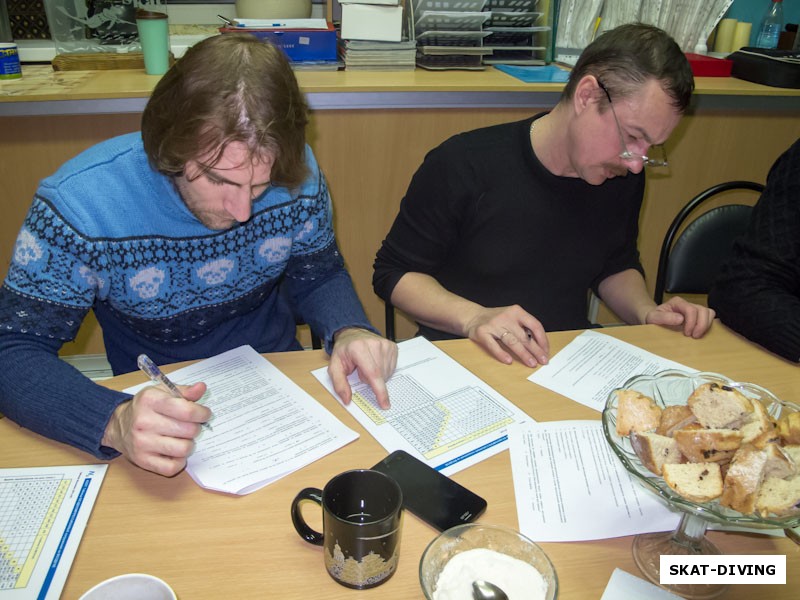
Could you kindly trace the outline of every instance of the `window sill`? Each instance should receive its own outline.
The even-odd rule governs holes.
[[[51,62],[56,55],[55,46],[52,40],[17,40],[20,61],[24,63],[47,62]],[[175,58],[180,58],[190,46],[209,36],[205,34],[195,34],[193,35],[170,35],[170,44],[172,52]]]

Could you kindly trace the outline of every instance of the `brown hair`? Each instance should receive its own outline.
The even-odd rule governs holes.
[[[632,23],[617,27],[602,34],[583,51],[571,72],[569,80],[562,94],[562,101],[571,99],[580,80],[590,74],[602,82],[612,96],[624,97],[633,93],[651,78],[659,81],[663,90],[670,96],[673,105],[680,113],[684,113],[689,104],[694,87],[693,75],[688,61],[678,45],[666,32],[654,26],[638,23]]]
[[[200,168],[211,169],[229,143],[242,142],[249,148],[251,159],[258,160],[268,154],[275,156],[271,177],[273,183],[288,187],[297,187],[307,175],[305,159],[305,127],[308,121],[308,108],[286,57],[280,49],[249,34],[223,34],[205,39],[189,49],[169,70],[158,83],[143,113],[141,130],[145,150],[153,167],[168,175],[181,174],[188,160],[196,160],[205,153],[215,151],[214,157]]]

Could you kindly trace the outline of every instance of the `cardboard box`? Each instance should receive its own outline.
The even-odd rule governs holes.
[[[350,40],[383,41],[398,42],[402,40],[403,6],[392,6],[361,4],[342,4],[341,39]]]
[[[695,77],[730,77],[733,64],[732,61],[725,59],[720,59],[708,56],[691,53],[686,53],[686,56]]]
[[[249,33],[259,38],[270,42],[282,49],[292,62],[315,61],[337,61],[337,33],[332,23],[328,22],[328,29],[261,29],[237,27],[226,27],[220,28],[220,33]]]

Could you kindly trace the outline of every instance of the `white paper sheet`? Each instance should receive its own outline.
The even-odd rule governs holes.
[[[609,394],[613,389],[623,386],[626,381],[636,375],[653,374],[666,369],[678,369],[690,372],[696,372],[696,370],[646,351],[631,344],[593,330],[588,330],[579,335],[552,358],[548,364],[537,369],[528,379],[533,382],[596,410],[602,411],[606,403]]]
[[[353,400],[347,409],[389,453],[401,448],[448,476],[508,448],[506,427],[515,421],[532,420],[526,414],[465,368],[431,343],[421,337],[398,343],[399,355],[396,371],[387,383],[391,406],[387,411],[380,409],[370,388],[353,373],[349,379],[353,392]],[[326,369],[322,368],[311,373],[336,397]]]
[[[55,600],[59,598],[107,470],[107,464],[0,469],[0,599],[5,600]]]
[[[205,488],[241,495],[250,493],[292,472],[315,461],[358,438],[358,434],[345,426],[308,394],[250,346],[243,346],[170,373],[169,378],[179,385],[203,381],[208,385],[208,391],[200,401],[212,410],[211,430],[203,430],[197,438],[195,452],[188,458],[187,471],[198,484]],[[143,384],[125,391],[133,393],[149,384]]]
[[[680,520],[680,514],[670,510],[632,478],[612,451],[603,434],[601,422],[576,420],[544,423],[520,423],[509,426],[510,452],[520,532],[535,541],[552,542],[603,539],[640,533],[673,530]]]
[[[618,568],[613,571],[603,595],[600,600],[680,600],[681,597],[674,594],[658,586]]]
[[[328,29],[328,25],[325,19],[312,18],[298,19],[235,19],[236,26],[243,29],[300,29],[304,30],[313,29],[319,29],[323,30]]]

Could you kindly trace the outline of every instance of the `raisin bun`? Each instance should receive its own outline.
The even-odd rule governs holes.
[[[763,448],[772,443],[777,442],[779,438],[775,423],[764,406],[760,401],[752,401],[753,411],[746,419],[741,428],[744,444],[752,444],[758,448]]]
[[[631,444],[634,451],[646,468],[656,475],[662,475],[662,468],[664,464],[685,462],[676,441],[672,438],[652,432],[638,433],[633,431],[630,435]]]
[[[765,517],[772,515],[782,517],[800,513],[800,476],[796,476],[790,479],[783,479],[775,477],[769,477],[764,480],[760,488],[756,502],[755,509],[757,513]]]
[[[686,428],[698,422],[695,416],[687,405],[672,405],[663,409],[658,427],[655,432],[664,436],[672,437],[674,431]]]
[[[768,458],[766,450],[761,450],[748,444],[739,448],[735,454],[724,478],[723,492],[720,499],[721,504],[745,514],[754,512],[757,498],[764,476]]]
[[[700,385],[689,397],[687,403],[692,412],[703,427],[711,429],[737,428],[747,419],[754,409],[751,401],[740,392],[732,387],[712,382]]]
[[[706,502],[716,499],[723,493],[723,480],[721,475],[720,466],[716,463],[663,464],[663,477],[668,486],[681,496],[695,502]]]
[[[661,414],[661,408],[655,404],[653,399],[634,390],[626,390],[622,389],[614,391],[618,401],[616,431],[620,436],[627,436],[633,431],[637,432],[654,431],[659,425]]]
[[[781,416],[778,421],[778,432],[784,445],[800,445],[800,412],[795,412],[791,413],[787,413]]]
[[[676,431],[673,436],[676,441],[681,452],[690,462],[698,463],[711,462],[728,462],[742,443],[742,432],[732,429],[696,429],[691,428]]]
[[[795,458],[786,448],[800,448],[797,446],[792,446],[784,448],[775,443],[771,443],[764,448],[767,454],[767,463],[765,469],[765,477],[777,477],[782,479],[792,477],[798,474],[797,460],[800,460],[800,454]]]

